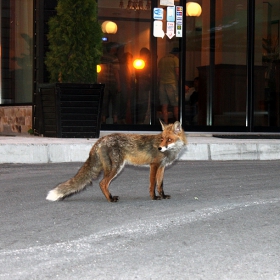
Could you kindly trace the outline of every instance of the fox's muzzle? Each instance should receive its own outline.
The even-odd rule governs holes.
[[[162,152],[166,151],[168,148],[169,147],[158,147],[158,150]]]

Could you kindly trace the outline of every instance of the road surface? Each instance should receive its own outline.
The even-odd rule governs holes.
[[[1,207],[0,228],[0,279],[123,279],[255,279],[280,279],[280,161],[186,161],[177,163],[166,169],[164,183],[165,193],[172,195],[170,200],[153,201],[149,200],[148,181],[149,169],[127,166],[111,185],[112,195],[118,195],[121,199],[116,203],[109,203],[102,194],[96,181],[84,191],[59,202],[52,202],[45,200],[48,191],[58,183],[67,179],[76,173],[82,163],[46,164],[29,165],[25,164],[0,164],[0,203]]]

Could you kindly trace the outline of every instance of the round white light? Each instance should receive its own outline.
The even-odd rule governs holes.
[[[198,3],[194,2],[188,2],[186,5],[186,15],[189,16],[194,16],[198,17],[200,16],[202,12],[202,8],[201,7]]]
[[[117,31],[117,24],[115,22],[109,21],[104,21],[101,26],[101,28],[103,33],[111,34],[115,34]]]

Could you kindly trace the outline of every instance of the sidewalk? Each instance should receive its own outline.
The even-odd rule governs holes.
[[[24,137],[18,136],[0,136],[0,163],[38,163],[61,162],[81,162],[85,161],[92,146],[98,139],[72,138],[52,138],[29,136]],[[180,160],[280,160],[280,139],[227,139],[214,137],[210,134],[187,133],[188,141],[187,147],[181,154]],[[140,132],[143,134],[156,134],[159,132]],[[111,133],[113,132],[102,131],[101,136]]]

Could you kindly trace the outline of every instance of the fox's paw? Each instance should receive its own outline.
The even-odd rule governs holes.
[[[46,199],[50,201],[56,201],[62,199],[63,195],[58,193],[57,190],[53,190],[49,191],[49,192],[46,198]]]
[[[161,194],[163,195],[157,196],[152,197],[152,200],[158,200],[165,199],[169,199],[172,197],[169,195]]]
[[[160,196],[156,196],[152,197],[152,200],[161,200],[162,197]]]
[[[119,200],[119,196],[111,196],[110,198],[110,202],[117,202]]]

